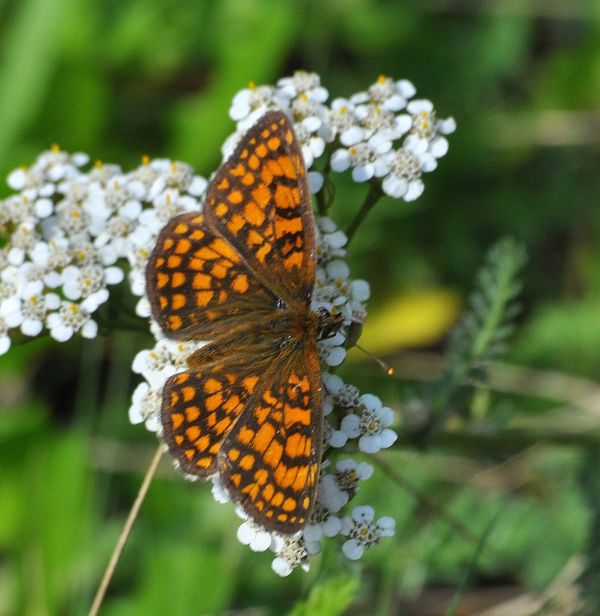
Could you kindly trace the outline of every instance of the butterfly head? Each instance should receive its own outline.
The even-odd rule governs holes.
[[[325,340],[333,337],[337,334],[343,323],[343,316],[339,313],[330,312],[327,308],[320,306],[314,312],[316,318],[317,340]]]

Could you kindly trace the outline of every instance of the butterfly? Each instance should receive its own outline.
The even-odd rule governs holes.
[[[310,310],[316,272],[315,226],[306,170],[301,151],[291,123],[281,111],[266,112],[244,135],[230,158],[218,170],[208,185],[202,212],[182,214],[170,220],[160,233],[146,269],[147,292],[153,315],[167,337],[179,340],[211,340],[187,358],[188,369],[169,378],[164,385],[161,412],[162,438],[172,458],[184,473],[194,478],[207,478],[216,474],[233,499],[259,526],[284,534],[294,534],[308,523],[314,506],[323,444],[322,381],[317,341],[334,335],[340,317],[322,309]]]

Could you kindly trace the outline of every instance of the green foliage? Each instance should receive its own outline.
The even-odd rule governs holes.
[[[310,594],[307,600],[299,603],[290,611],[289,616],[311,616],[317,614],[321,616],[339,616],[345,614],[355,598],[359,587],[359,580],[355,577],[341,577],[334,578],[324,583],[318,583],[311,589]]]
[[[425,391],[425,400],[433,414],[431,431],[437,434],[456,407],[464,403],[468,395],[474,396],[475,386],[484,384],[487,379],[487,368],[491,361],[497,360],[505,353],[507,341],[515,328],[514,321],[519,311],[516,299],[520,289],[518,277],[526,259],[524,248],[509,238],[498,241],[491,249],[477,275],[477,286],[470,296],[467,311],[451,333],[440,379]]]

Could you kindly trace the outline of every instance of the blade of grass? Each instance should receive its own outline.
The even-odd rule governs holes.
[[[457,610],[460,602],[473,573],[487,541],[503,509],[502,507],[493,517],[481,537],[471,560],[457,589],[449,607],[446,613],[446,616],[455,616]]]

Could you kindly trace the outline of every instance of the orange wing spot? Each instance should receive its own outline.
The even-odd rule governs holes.
[[[192,258],[189,262],[189,268],[195,271],[200,271],[204,269],[205,260],[196,258]]]
[[[285,511],[290,512],[294,510],[296,508],[297,504],[296,500],[290,497],[289,497],[283,502],[282,509]]]
[[[267,185],[270,185],[273,181],[273,175],[269,168],[265,166],[264,165],[260,172],[260,176],[262,181]]]
[[[307,483],[307,479],[309,468],[309,466],[303,465],[298,468],[298,472],[296,477],[292,485],[293,490],[297,492],[301,491],[305,487]]]
[[[311,416],[310,410],[299,408],[301,407],[293,407],[286,405],[284,411],[284,424],[287,429],[294,424],[299,423],[306,426],[310,426]]]
[[[235,191],[230,192],[227,197],[228,201],[233,204],[236,205],[242,202],[244,197],[243,196],[242,192],[238,190],[233,190]]]
[[[207,290],[211,288],[211,278],[209,275],[202,273],[198,273],[194,275],[192,286],[194,290],[198,290],[203,289]]]
[[[278,162],[285,176],[290,179],[295,180],[297,177],[296,169],[294,167],[292,160],[289,156],[282,156],[278,158]]]
[[[251,145],[255,145],[256,143],[256,138],[254,137],[252,137],[248,139],[248,143]]]
[[[309,497],[307,496],[303,499],[302,503],[302,507],[306,510],[308,510],[309,507],[311,502]]]
[[[292,458],[298,457],[304,454],[304,436],[299,433],[294,433],[287,438],[285,445],[285,451],[288,456]]]
[[[225,278],[227,276],[228,268],[221,262],[216,262],[211,269],[210,274],[215,277],[221,279]]]
[[[243,379],[242,383],[244,388],[245,389],[251,394],[252,394],[259,379],[259,377],[257,376],[251,376]]]
[[[160,296],[159,299],[160,308],[163,310],[167,307],[168,303],[168,301],[167,297],[163,296]]]
[[[261,133],[261,137],[265,139],[269,137],[270,133],[271,134],[269,129],[267,128],[265,128]],[[260,147],[259,145],[258,147]]]
[[[182,321],[180,317],[176,315],[172,315],[168,317],[169,325],[170,329],[175,330],[176,330],[180,329],[182,325]]]
[[[201,452],[203,452],[209,447],[210,443],[210,439],[208,435],[203,435],[197,440],[195,444],[197,449]]]
[[[260,164],[260,160],[256,154],[252,154],[249,158],[248,160],[248,164],[251,169],[255,170],[259,168]]]
[[[256,253],[256,256],[259,262],[264,263],[266,256],[271,250],[272,248],[270,243],[266,242],[265,243]]]
[[[177,288],[183,285],[186,281],[186,277],[184,273],[182,272],[174,272],[172,276],[171,283],[172,288]]]
[[[191,242],[187,239],[183,238],[178,241],[178,242],[176,246],[175,251],[177,254],[184,254],[188,253],[191,247]]]
[[[267,145],[268,146],[270,150],[274,151],[278,149],[281,145],[281,141],[277,136],[276,138],[275,136],[268,140]]]
[[[264,224],[266,217],[263,209],[257,206],[256,202],[250,201],[245,205],[244,210],[244,215],[247,220],[252,224],[256,226],[260,227]],[[263,189],[268,190],[264,185],[260,185]]]
[[[228,189],[230,185],[228,180],[227,178],[223,178],[221,182],[217,185],[217,189],[220,190],[226,190]]]
[[[190,386],[187,386],[182,388],[183,402],[189,402],[195,397],[196,393],[196,389]]]
[[[214,250],[234,263],[239,262],[239,258],[236,253],[232,246],[223,240],[218,238],[211,244]]]
[[[167,285],[170,279],[168,274],[162,273],[158,273],[157,282],[157,288],[160,289]]]
[[[196,305],[199,307],[207,307],[214,295],[214,291],[200,291],[196,293]]]
[[[274,176],[279,176],[283,175],[283,171],[280,166],[278,162],[272,159],[268,159],[265,163],[269,168],[269,169]]]
[[[263,243],[263,238],[255,229],[251,229],[248,234],[246,240],[249,247],[253,247],[255,245],[259,245]]]
[[[212,378],[208,378],[204,384],[204,389],[205,393],[209,394],[213,394],[217,392],[221,391],[222,387],[221,383],[216,379]]]
[[[199,259],[206,260],[210,260],[214,259],[219,255],[215,251],[207,246],[203,246],[198,250],[193,255]]]
[[[194,449],[187,449],[186,451],[185,449],[184,455],[190,460],[194,457],[195,451]]]
[[[214,458],[210,457],[203,457],[197,460],[197,466],[204,468],[208,468],[211,464]]]
[[[238,214],[233,214],[227,224],[227,228],[233,233],[231,234],[237,235],[241,229],[245,226],[245,221],[243,217]]]
[[[285,267],[289,270],[295,268],[301,269],[303,260],[303,254],[299,252],[295,252],[290,255],[284,259],[284,263]]]
[[[233,411],[239,406],[240,402],[239,396],[233,395],[227,399],[223,405],[224,410],[228,412],[232,412]]]
[[[237,436],[237,440],[243,444],[248,445],[252,440],[255,434],[255,432],[245,426],[242,426]]]
[[[278,185],[275,192],[275,201],[278,207],[282,208],[286,208],[293,207],[297,205],[293,201],[291,190],[288,186]]]
[[[284,488],[290,487],[293,483],[297,476],[298,470],[299,467],[290,467],[285,474],[280,483],[280,486]]]
[[[293,135],[292,131],[288,129],[285,133],[285,139],[288,144],[292,144],[294,138]]]
[[[190,239],[194,240],[195,241],[201,240],[204,238],[205,234],[201,229],[196,229],[189,235]]]
[[[174,240],[171,238],[166,238],[163,244],[163,250],[166,251],[170,250],[174,244]]]
[[[255,459],[253,455],[247,454],[241,459],[239,464],[241,468],[248,471],[251,470],[254,465]]]
[[[199,407],[195,406],[190,406],[185,408],[185,412],[186,420],[190,423],[195,421],[200,415],[200,411]]]
[[[186,303],[186,299],[185,295],[181,294],[175,294],[172,298],[172,307],[174,310],[178,310],[184,307]]]
[[[254,501],[258,497],[259,491],[259,486],[255,483],[251,483],[242,488],[241,492],[245,494],[248,494],[251,500]]]
[[[206,409],[210,412],[214,412],[222,404],[223,398],[221,392],[218,392],[206,398],[205,403]]]
[[[179,223],[174,229],[173,232],[178,235],[187,234],[189,230],[189,226],[183,223]]]
[[[175,442],[179,447],[184,442],[184,438],[182,435],[178,434],[176,435],[175,436]]]
[[[264,469],[260,469],[255,472],[254,477],[255,481],[260,485],[264,485],[266,482],[268,478],[268,472]]]
[[[277,516],[277,520],[281,522],[283,522],[287,521],[288,517],[288,515],[284,513],[282,513]]]
[[[182,424],[184,420],[184,415],[181,413],[172,413],[171,416],[171,423],[174,430],[177,430]]]
[[[271,198],[272,194],[269,188],[265,184],[261,183],[251,193],[253,198],[259,206],[263,207],[267,205]]]
[[[176,383],[178,384],[182,384],[188,381],[190,377],[190,375],[186,372],[181,372],[183,373],[178,373],[175,377]]]
[[[163,267],[165,263],[165,258],[163,257],[159,257],[158,259],[157,257],[155,264],[155,268],[158,269]]]
[[[180,267],[181,263],[182,260],[180,256],[174,255],[170,255],[167,261],[167,266],[172,269]]]
[[[284,499],[284,494],[281,492],[277,492],[273,497],[271,501],[271,504],[276,507],[280,506],[282,503]]]
[[[277,468],[282,458],[283,452],[283,448],[281,444],[275,440],[272,440],[270,444],[263,454],[263,461],[267,464],[273,468]]]
[[[272,498],[275,492],[274,484],[270,483],[264,487],[262,493],[266,501],[271,501]]]
[[[249,287],[248,278],[246,274],[238,274],[233,281],[231,287],[237,292],[241,294],[246,293]]]
[[[246,167],[241,163],[239,163],[239,164],[230,170],[230,175],[238,177],[243,176],[246,172]]]
[[[218,217],[222,218],[228,213],[229,209],[229,208],[225,203],[221,202],[215,207],[215,212]]]
[[[271,124],[271,130],[273,131],[277,131],[278,129],[278,127],[276,123],[272,123],[274,124]],[[279,119],[279,124],[282,125],[284,124],[284,122],[282,118],[280,121]]]
[[[255,506],[261,513],[264,508],[264,502],[262,501],[257,501],[255,504]]]
[[[245,148],[241,151],[240,156],[241,159],[245,159],[248,157],[249,153],[248,149],[246,148]]]
[[[264,158],[266,155],[268,151],[266,146],[262,143],[257,146],[255,150],[256,154],[262,158]]]
[[[307,457],[309,457],[312,451],[312,440],[310,437],[306,437],[304,455]]]
[[[225,417],[216,424],[214,428],[215,432],[219,435],[223,433],[231,424],[231,421],[229,417]]]
[[[240,450],[233,448],[229,450],[228,455],[229,459],[233,461],[235,461],[239,458],[240,452]]]
[[[231,475],[230,479],[233,484],[238,488],[241,482],[241,474],[237,473],[232,475]]]
[[[282,237],[287,234],[292,234],[301,232],[303,230],[303,226],[302,219],[299,217],[293,218],[289,220],[281,217],[277,219],[275,226],[276,236],[278,239]]]
[[[185,430],[186,437],[192,442],[199,438],[201,433],[199,427],[197,426],[191,426]]]
[[[253,443],[253,447],[255,451],[259,453],[263,453],[267,448],[272,441],[275,435],[275,429],[272,424],[267,422],[262,424],[260,428],[256,433]]]
[[[268,518],[272,518],[274,514],[274,511],[272,510],[268,510],[265,515]]]
[[[271,391],[269,390],[268,390],[264,392],[263,396],[263,400],[266,404],[270,406],[274,406],[278,403],[278,399],[272,395]]]
[[[246,186],[251,186],[255,181],[255,175],[251,173],[247,172],[244,176],[241,181]]]

